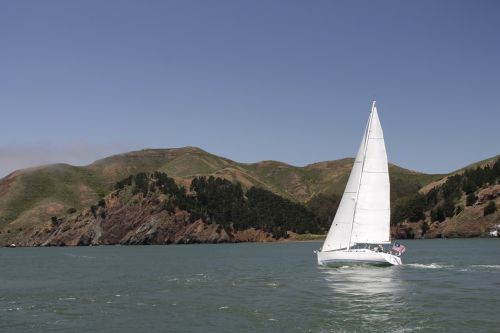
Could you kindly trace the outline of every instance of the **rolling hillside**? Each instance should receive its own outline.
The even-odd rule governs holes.
[[[495,235],[500,228],[500,213],[497,209],[500,205],[500,158],[496,157],[476,163],[452,173],[437,181],[431,183],[421,190],[394,203],[391,216],[394,232],[399,238],[474,237]]]
[[[304,167],[298,167],[275,161],[264,161],[250,164],[240,163],[214,155],[194,147],[168,149],[149,149],[111,156],[97,161],[87,166],[79,167],[63,164],[56,164],[16,171],[0,180],[0,240],[34,225],[46,223],[51,217],[64,215],[69,210],[79,210],[93,204],[110,192],[116,182],[130,175],[144,172],[163,171],[181,184],[188,185],[193,177],[210,175],[239,182],[246,188],[253,186],[260,187],[297,202],[305,203],[318,194],[341,194],[348,178],[353,160],[349,158],[312,164]],[[397,198],[416,192],[423,186],[442,177],[441,175],[427,175],[391,165],[390,169],[392,188],[392,197]]]
[[[493,157],[477,162],[471,164],[452,172],[441,178],[435,181],[430,182],[425,186],[420,189],[420,193],[426,194],[432,189],[445,183],[447,179],[451,176],[464,173],[464,171],[476,168],[478,167],[491,166],[496,162],[500,155],[498,155]]]

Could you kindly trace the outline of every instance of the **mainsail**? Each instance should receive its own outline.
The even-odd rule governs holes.
[[[329,251],[348,248],[358,243],[381,244],[390,242],[390,188],[387,158],[382,130],[376,107],[374,102],[365,132],[362,140],[346,187],[333,222],[321,251]]]

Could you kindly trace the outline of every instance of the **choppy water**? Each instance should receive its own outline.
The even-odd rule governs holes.
[[[346,267],[334,269],[318,267],[313,252],[321,243],[107,247],[0,249],[0,332],[428,332],[439,331],[462,332],[500,332],[500,241],[489,239],[467,240],[441,240],[405,241],[409,251],[404,256],[405,265],[398,267]]]

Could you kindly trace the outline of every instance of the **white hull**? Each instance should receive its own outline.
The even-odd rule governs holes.
[[[318,264],[326,266],[336,266],[361,264],[365,264],[381,266],[400,265],[402,264],[401,258],[395,255],[383,252],[377,252],[367,249],[353,249],[349,250],[340,250],[324,252],[318,251],[317,254]]]

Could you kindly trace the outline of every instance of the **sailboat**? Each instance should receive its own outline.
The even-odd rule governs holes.
[[[402,263],[399,253],[395,254],[384,249],[383,245],[390,244],[390,188],[387,157],[382,129],[374,100],[365,131],[345,189],[338,209],[321,250],[316,252],[319,265],[338,266],[355,264],[388,265],[401,265]]]

